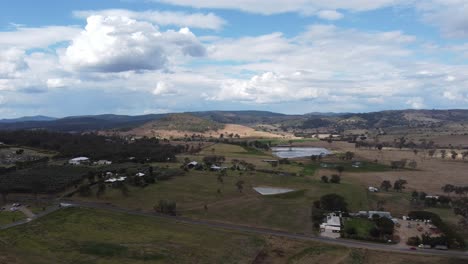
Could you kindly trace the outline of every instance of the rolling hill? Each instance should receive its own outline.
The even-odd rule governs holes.
[[[140,135],[142,130],[175,131],[198,133],[221,130],[228,126],[258,127],[260,125],[267,125],[275,127],[282,131],[293,130],[298,131],[302,130],[321,129],[336,130],[340,131],[356,129],[420,128],[433,128],[450,127],[454,125],[461,126],[468,123],[468,110],[394,110],[366,113],[323,113],[313,113],[302,115],[290,115],[261,111],[217,111],[189,112],[178,114],[152,114],[135,116],[121,115],[107,115],[75,116],[56,119],[45,117],[27,117],[0,121],[0,129],[9,130],[29,130],[42,129],[55,131],[70,132],[102,131],[111,130],[115,132],[121,132],[138,131]]]

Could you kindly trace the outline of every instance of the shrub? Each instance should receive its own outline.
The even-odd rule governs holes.
[[[339,184],[341,180],[341,177],[338,175],[332,175],[330,181],[332,183]]]

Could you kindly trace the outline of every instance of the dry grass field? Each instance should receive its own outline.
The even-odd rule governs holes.
[[[446,184],[463,185],[468,185],[468,162],[464,162],[460,159],[453,161],[448,157],[444,160],[439,157],[429,158],[423,153],[419,152],[416,156],[412,150],[406,149],[401,150],[397,149],[384,149],[381,151],[375,149],[355,148],[353,144],[342,142],[334,142],[330,144],[326,142],[321,141],[319,142],[311,142],[307,144],[311,146],[326,147],[337,152],[351,151],[357,154],[355,159],[376,160],[384,164],[389,165],[391,161],[395,161],[403,159],[414,160],[418,163],[416,170],[394,170],[381,172],[365,173],[355,173],[343,172],[343,177],[348,177],[356,179],[365,184],[375,186],[379,186],[383,180],[389,180],[393,182],[399,179],[404,179],[408,181],[407,188],[409,190],[423,191],[430,194],[442,194],[441,187]]]
[[[224,125],[224,128],[217,130],[212,130],[204,132],[198,132],[179,130],[156,129],[151,126],[151,124],[147,124],[136,128],[129,131],[122,132],[118,132],[118,134],[124,136],[128,135],[141,136],[155,137],[160,138],[182,138],[187,135],[197,134],[208,138],[211,137],[215,138],[219,138],[222,133],[226,137],[231,134],[238,134],[242,138],[256,138],[260,139],[265,138],[283,138],[292,139],[296,138],[292,134],[284,132],[279,133],[275,133],[256,130],[253,128],[242,125],[234,124],[228,124]],[[103,134],[112,134],[116,132],[100,132]]]

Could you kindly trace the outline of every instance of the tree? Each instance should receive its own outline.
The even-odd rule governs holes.
[[[211,156],[206,156],[203,158],[203,162],[208,166],[214,165],[218,165],[222,164],[225,160],[225,158],[224,156],[210,155]]]
[[[329,194],[322,196],[320,199],[320,203],[321,209],[329,211],[341,211],[346,212],[347,210],[347,204],[344,198],[344,197],[341,196],[337,194]]]
[[[10,192],[10,189],[6,186],[4,185],[0,185],[0,193],[2,197],[2,201],[4,205],[5,204],[7,203],[7,197]]]
[[[353,159],[355,155],[354,152],[348,151],[345,153],[345,159],[347,160],[351,160]]]
[[[242,193],[244,182],[243,180],[240,180],[236,182],[236,186],[239,192]]]
[[[462,151],[462,159],[465,160],[468,155],[468,151],[464,151],[463,153]]]
[[[381,217],[375,221],[378,228],[381,234],[386,235],[392,235],[394,231],[394,225],[393,221],[385,217]]]
[[[38,200],[38,194],[45,191],[46,189],[46,187],[44,183],[38,180],[33,180],[31,184],[31,189],[35,197],[36,203]]]
[[[17,156],[18,155],[22,155],[24,153],[24,149],[19,149],[17,150],[16,151]]]
[[[436,150],[434,149],[430,149],[428,152],[429,157],[433,158],[433,157],[435,154]]]
[[[443,192],[448,194],[450,197],[450,193],[454,192],[455,188],[455,186],[451,184],[447,184],[443,186],[442,189]]]
[[[381,187],[380,185],[381,189],[382,189],[386,191],[388,191],[392,186],[391,182],[387,180],[385,180],[381,183]]]
[[[425,199],[427,195],[428,194],[424,192],[420,192],[419,195],[419,199],[421,200],[425,200]]]
[[[321,181],[324,183],[328,183],[329,181],[329,180],[328,176],[323,175],[322,177],[321,175]]]
[[[347,226],[345,229],[345,233],[349,235],[356,235],[357,233],[357,232],[356,228],[351,226]]]
[[[341,173],[345,170],[344,166],[340,165],[336,167],[336,169],[341,176]]]
[[[452,150],[451,153],[451,157],[453,160],[457,160],[456,159],[458,155],[458,153],[456,151]]]
[[[96,196],[99,197],[105,193],[106,189],[106,185],[105,183],[101,181],[100,183],[99,181],[98,188],[98,189],[96,193]]]
[[[400,179],[394,182],[393,190],[394,189],[396,191],[401,191],[405,188],[405,184],[407,184],[407,181],[402,179]]]
[[[413,200],[417,200],[419,197],[419,193],[416,191],[414,191],[413,190],[412,195]]]
[[[339,184],[341,180],[341,177],[338,175],[335,174],[331,176],[330,182],[332,183]]]
[[[447,155],[447,153],[445,149],[441,150],[440,151],[442,160],[443,159],[445,159]]]
[[[161,213],[166,214],[172,215],[176,215],[176,202],[172,201],[164,200],[160,200],[158,204],[154,206],[154,210]]]
[[[81,196],[86,197],[91,195],[91,190],[89,186],[90,185],[84,184],[80,186],[79,185],[78,191],[80,195]]]
[[[417,165],[417,162],[414,160],[413,160],[408,163],[408,167],[412,169],[416,169]]]

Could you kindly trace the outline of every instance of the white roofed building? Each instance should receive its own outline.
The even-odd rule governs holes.
[[[90,160],[89,158],[85,157],[77,157],[69,160],[69,164],[75,165],[88,164],[89,164]]]

